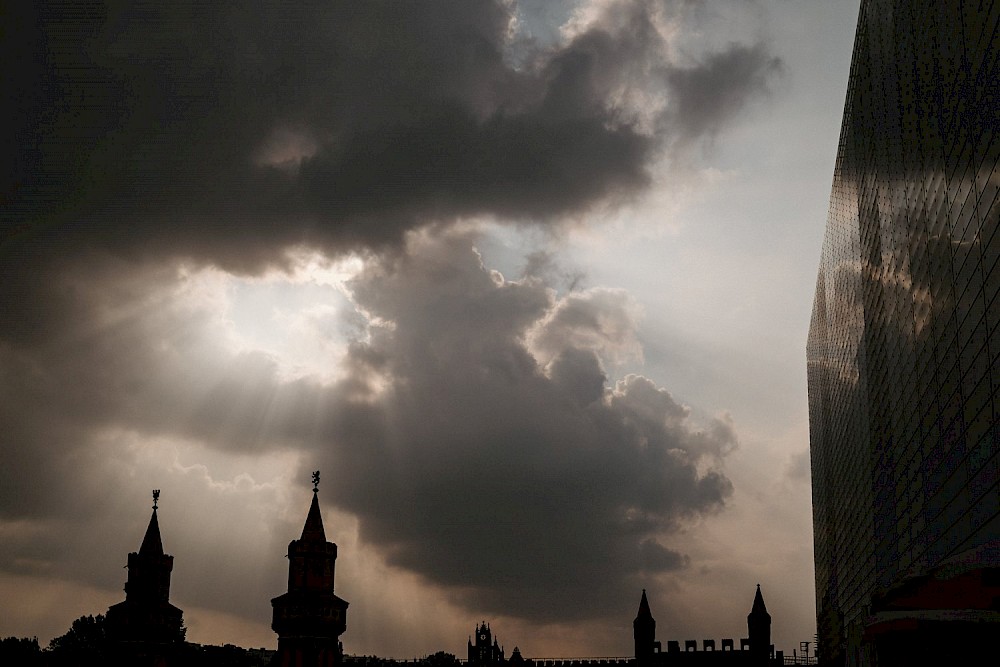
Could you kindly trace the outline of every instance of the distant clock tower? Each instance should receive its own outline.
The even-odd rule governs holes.
[[[468,645],[468,664],[474,666],[498,665],[504,662],[504,651],[492,634],[489,626],[484,620],[481,624],[476,624],[475,645],[470,637]]]

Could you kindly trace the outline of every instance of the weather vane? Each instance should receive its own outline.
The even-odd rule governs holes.
[[[153,509],[156,510],[160,493],[160,490],[156,489],[155,488],[152,492],[154,504],[153,505]]]
[[[320,479],[320,471],[317,470],[312,473],[312,477],[313,489],[314,493],[318,492],[318,486]]]

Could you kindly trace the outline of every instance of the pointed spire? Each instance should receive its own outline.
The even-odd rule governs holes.
[[[158,524],[157,511],[154,507],[152,515],[138,553],[141,555],[163,556],[164,554]]]
[[[302,541],[317,542],[326,543],[326,538],[318,501],[318,489],[314,488],[314,494],[305,524],[300,539]]]
[[[765,604],[763,600],[760,588],[760,584],[757,584],[756,592],[752,607],[751,614],[768,614]]]
[[[651,613],[647,598],[645,589],[643,589],[639,607],[637,614],[637,618],[642,618],[651,617]]]

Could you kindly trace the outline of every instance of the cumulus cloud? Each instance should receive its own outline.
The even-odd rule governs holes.
[[[588,350],[602,355],[607,359],[619,361],[632,357],[641,357],[641,350],[635,333],[641,310],[637,303],[623,290],[600,288],[570,294],[560,301],[532,331],[530,337],[532,351],[543,360],[555,357],[569,349],[578,350]]]
[[[721,508],[733,488],[721,469],[722,457],[736,444],[731,425],[719,420],[702,427],[693,423],[688,409],[646,377],[630,375],[610,387],[599,354],[631,337],[627,295],[608,289],[561,296],[534,280],[495,282],[463,236],[430,237],[422,234],[411,241],[404,256],[359,275],[353,289],[357,300],[372,315],[395,326],[374,328],[369,340],[351,349],[359,372],[350,382],[373,382],[369,392],[333,392],[330,446],[322,455],[334,472],[336,501],[361,518],[361,537],[384,548],[390,562],[419,573],[432,582],[460,591],[468,606],[542,621],[601,614],[644,577],[686,565],[679,545],[661,542],[683,523]],[[544,332],[544,350],[553,360],[545,364],[533,354],[526,334],[539,325]],[[594,322],[614,321],[609,334]]]
[[[401,251],[370,258],[347,288],[364,325],[348,348],[336,380],[324,383],[313,377],[290,378],[280,373],[275,357],[231,345],[225,338],[224,288],[207,288],[186,271],[150,270],[145,280],[119,285],[82,264],[74,275],[81,284],[74,333],[29,346],[3,348],[3,450],[13,458],[4,468],[0,513],[4,526],[72,520],[82,535],[92,523],[114,531],[107,490],[134,473],[141,442],[189,442],[227,456],[296,454],[305,465],[322,467],[331,503],[357,517],[360,538],[383,554],[388,562],[452,593],[467,608],[538,621],[600,616],[644,580],[689,564],[676,530],[722,508],[733,489],[721,465],[737,439],[725,418],[697,425],[686,407],[650,379],[633,374],[612,382],[602,360],[632,349],[638,313],[626,293],[599,288],[560,294],[539,279],[503,280],[483,265],[470,232],[414,233]],[[64,559],[49,542],[19,540],[0,551],[5,570],[35,572],[24,559],[47,559],[46,569],[87,578],[87,559]],[[185,478],[204,469],[190,462],[176,470]],[[195,589],[188,591],[199,605],[210,606]],[[205,548],[184,544],[191,554],[203,554]],[[67,508],[65,494],[78,500]]]

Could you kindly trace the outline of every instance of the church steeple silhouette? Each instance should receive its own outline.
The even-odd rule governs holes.
[[[640,665],[647,665],[652,662],[655,651],[655,619],[652,617],[645,589],[643,589],[637,615],[633,622],[634,649],[636,662]]]
[[[152,515],[138,553],[148,556],[164,556],[157,516],[158,489],[154,494],[154,506]]]
[[[318,502],[318,488],[314,487],[314,494],[302,533],[299,540],[318,543],[327,541]]]
[[[771,617],[767,610],[763,600],[759,584],[758,583],[751,611],[747,617],[749,645],[753,663],[757,665],[765,665],[771,655]]]
[[[271,664],[277,667],[333,667],[342,663],[342,650],[338,637],[346,630],[346,614],[348,603],[334,594],[334,578],[337,549],[335,544],[326,540],[318,499],[319,471],[313,473],[313,499],[299,540],[291,540],[288,549],[289,568],[287,593],[271,600],[273,611],[272,628],[278,635],[278,653]]]
[[[127,560],[128,575],[125,586],[126,600],[109,608],[106,617],[107,634],[120,653],[129,658],[131,664],[162,664],[175,646],[183,641],[182,619],[183,611],[168,602],[173,556],[164,554],[157,515],[159,490],[153,490],[153,512],[138,552],[129,553]]]

